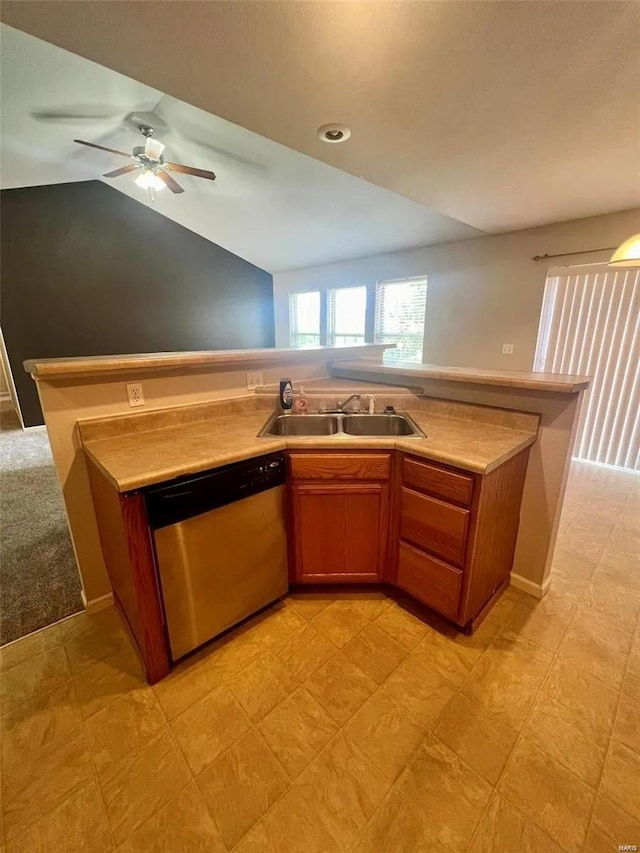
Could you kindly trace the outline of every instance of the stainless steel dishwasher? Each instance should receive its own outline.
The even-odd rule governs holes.
[[[145,495],[148,516],[153,532],[157,562],[172,659],[176,660],[286,593],[288,587],[287,542],[285,523],[285,495],[286,461],[283,454],[274,454],[227,466],[205,474],[181,479],[148,490]]]

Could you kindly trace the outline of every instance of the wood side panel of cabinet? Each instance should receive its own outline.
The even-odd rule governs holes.
[[[169,649],[165,631],[153,549],[143,496],[139,493],[121,495],[92,463],[88,461],[88,469],[102,549],[116,604],[123,617],[145,670],[148,682],[153,684],[170,672]]]
[[[469,536],[469,558],[464,578],[458,622],[464,625],[477,615],[501,584],[509,582],[519,525],[520,510],[529,454],[528,448],[482,478],[474,504],[473,521]]]
[[[367,484],[294,484],[291,488],[295,541],[296,583],[381,582],[386,564],[389,493],[388,484]]]
[[[465,559],[469,511],[405,487],[401,488],[400,537],[444,560],[458,566],[463,566]]]

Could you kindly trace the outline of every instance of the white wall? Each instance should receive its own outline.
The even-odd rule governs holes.
[[[532,256],[616,246],[633,234],[640,232],[640,207],[636,209],[515,232],[383,255],[274,275],[276,346],[288,346],[288,291],[374,283],[379,280],[424,275],[429,277],[423,362],[443,365],[528,370],[532,369],[542,299],[547,269],[562,264],[603,262],[612,252],[576,256],[537,262],[531,260]],[[502,343],[514,343],[514,356],[502,356]]]

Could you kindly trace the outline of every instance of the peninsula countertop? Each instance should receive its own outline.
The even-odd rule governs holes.
[[[407,406],[406,410],[426,434],[427,438],[342,436],[284,437],[256,437],[270,414],[266,408],[245,412],[233,411],[198,420],[97,438],[85,431],[83,446],[86,454],[120,492],[126,492],[257,456],[287,449],[332,449],[337,452],[361,449],[399,450],[480,474],[486,474],[535,442],[537,435],[536,431],[421,411]]]

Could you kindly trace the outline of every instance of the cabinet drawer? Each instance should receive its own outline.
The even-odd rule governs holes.
[[[418,550],[407,543],[401,542],[399,548],[397,585],[405,591],[448,618],[457,619],[462,572]]]
[[[390,475],[390,454],[383,454],[329,453],[323,454],[305,453],[301,454],[291,453],[290,458],[290,472],[292,480],[388,480]]]
[[[403,461],[402,476],[404,485],[417,490],[427,492],[439,498],[452,501],[467,506],[471,504],[473,485],[473,478],[432,465],[414,460],[406,457]]]
[[[403,487],[401,500],[400,537],[450,562],[461,566],[464,562],[469,515],[470,511]]]

